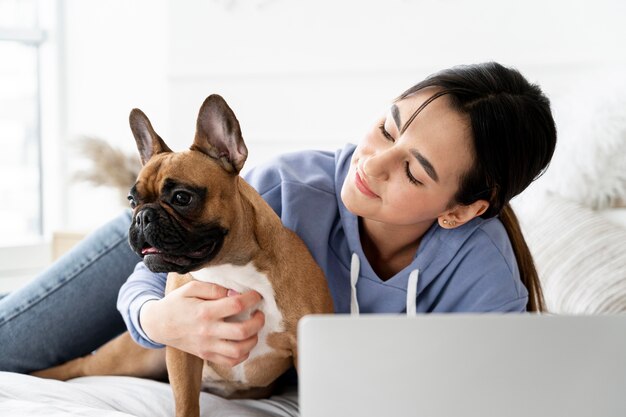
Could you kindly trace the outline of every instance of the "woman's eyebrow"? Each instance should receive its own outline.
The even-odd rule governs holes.
[[[400,132],[401,129],[401,124],[400,113],[398,108],[394,103],[391,107],[391,113],[397,127]]]
[[[438,182],[438,176],[432,164],[420,153],[415,149],[410,149],[411,154],[415,157],[422,166],[428,175],[436,182]]]

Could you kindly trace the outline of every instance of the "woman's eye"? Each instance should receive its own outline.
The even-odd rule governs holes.
[[[134,198],[130,195],[127,198],[129,201],[130,206],[133,210],[137,205],[137,204]]]
[[[385,128],[384,123],[381,123],[379,127],[380,130],[383,136],[388,140],[392,142],[395,142],[395,140],[391,135]]]
[[[415,178],[412,174],[409,167],[409,162],[407,161],[405,165],[406,174],[409,180],[412,184],[419,185],[423,185],[423,183]]]
[[[172,203],[179,206],[186,206],[190,204],[192,198],[190,194],[186,192],[179,191],[174,194],[172,199]]]

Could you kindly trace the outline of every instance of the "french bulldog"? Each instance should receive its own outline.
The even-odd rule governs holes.
[[[177,417],[199,416],[199,393],[204,390],[224,396],[257,398],[269,394],[274,381],[297,362],[297,321],[306,314],[332,314],[333,303],[325,277],[305,245],[295,233],[283,226],[279,217],[263,199],[239,174],[248,155],[237,118],[222,97],[213,94],[202,103],[197,120],[195,138],[189,150],[173,153],[155,131],[144,113],[136,108],[130,113],[130,126],[136,141],[143,166],[129,196],[133,213],[128,242],[151,271],[168,272],[166,294],[193,280],[215,283],[238,292],[254,290],[262,294],[262,302],[255,308],[264,312],[266,323],[258,335],[258,342],[245,361],[233,367],[215,364],[169,346],[164,351],[141,348],[126,333],[109,342],[92,354],[46,370],[35,372],[36,376],[65,380],[85,375],[126,375],[159,379],[167,372],[174,395]],[[240,320],[250,317],[250,311],[229,319]]]

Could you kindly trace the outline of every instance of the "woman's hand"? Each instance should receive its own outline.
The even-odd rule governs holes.
[[[242,322],[227,322],[223,319],[249,310],[261,300],[261,295],[254,290],[240,294],[215,284],[196,281],[192,281],[165,295],[164,299],[148,301],[142,307],[140,313],[140,323],[147,336],[155,342],[171,346],[217,364],[234,366],[247,359],[252,348],[257,344],[258,338],[257,334],[264,325],[264,314],[257,310],[250,319]]]

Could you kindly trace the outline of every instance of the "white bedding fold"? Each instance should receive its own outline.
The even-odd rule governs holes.
[[[0,372],[0,415],[16,417],[55,417],[78,416],[113,417],[147,417],[174,416],[174,407],[172,393],[168,384],[139,378],[110,376],[85,377],[63,382],[7,372]],[[280,396],[275,396],[267,400],[228,400],[206,393],[201,393],[201,405],[202,417],[288,417],[297,416],[297,394],[295,390]]]

